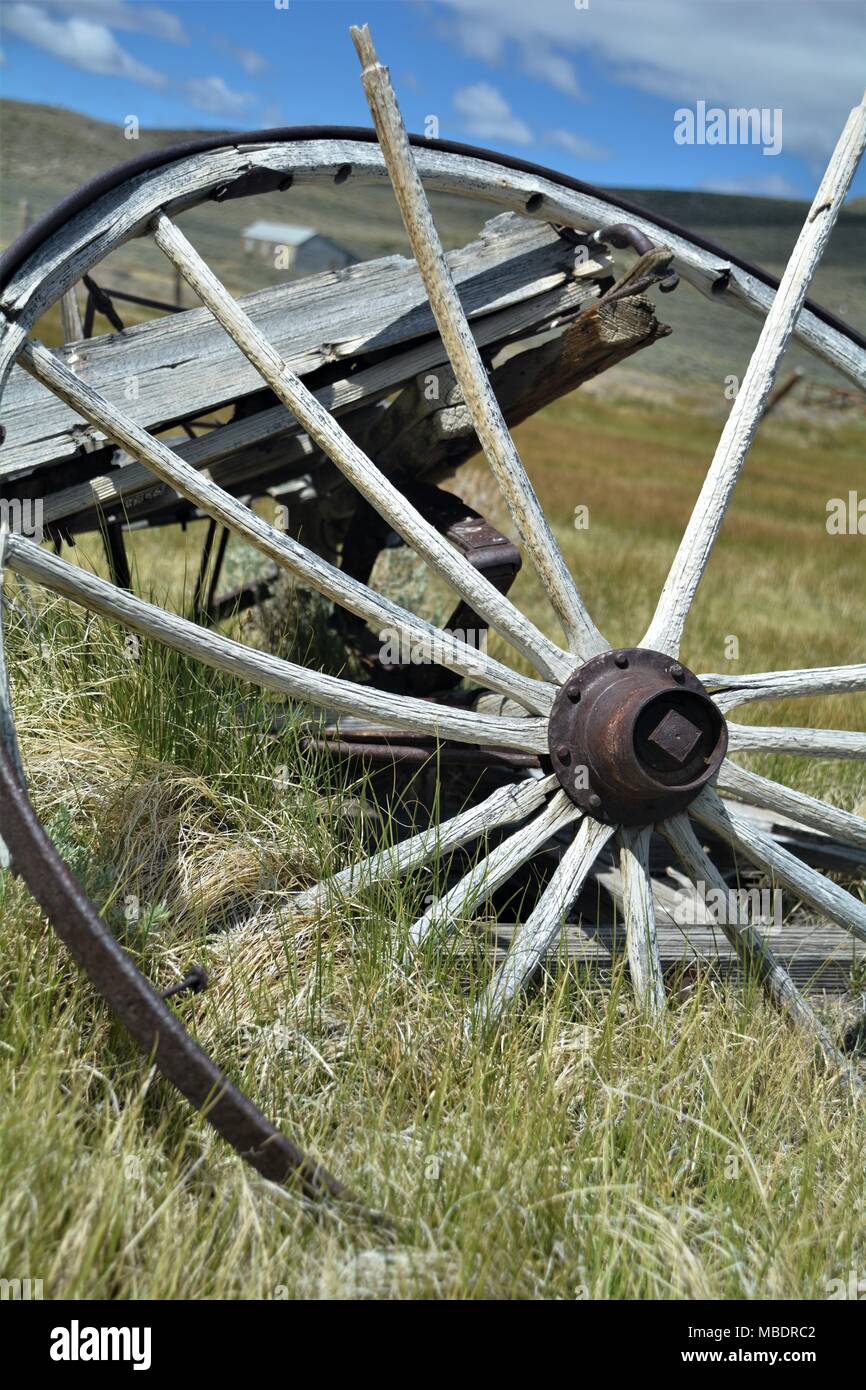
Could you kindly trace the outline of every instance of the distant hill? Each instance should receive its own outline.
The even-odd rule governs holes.
[[[20,230],[25,208],[32,221],[90,177],[140,153],[195,138],[192,130],[142,130],[138,141],[125,140],[123,128],[52,106],[0,100],[0,244],[6,245]],[[259,260],[242,256],[239,229],[257,218],[310,225],[341,243],[360,259],[407,250],[406,238],[389,188],[362,188],[352,186],[290,190],[193,210],[183,216],[183,224],[197,246],[238,293],[282,276]],[[780,273],[805,217],[806,203],[758,197],[657,189],[620,189],[620,193],[670,219],[707,236],[768,270]],[[740,374],[757,335],[757,323],[748,316],[714,310],[686,287],[659,301],[661,317],[673,325],[675,334],[639,357],[639,365],[719,381],[730,373]],[[843,211],[813,286],[812,297],[866,331],[866,198],[857,198]],[[165,263],[154,246],[139,241],[115,253],[102,269],[106,283],[144,289],[161,298],[168,294]],[[491,212],[481,203],[452,196],[434,197],[434,213],[446,248],[458,245],[471,237]],[[811,374],[830,378],[830,369],[817,368],[795,349],[788,355]]]

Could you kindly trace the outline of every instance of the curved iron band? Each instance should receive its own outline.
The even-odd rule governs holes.
[[[151,1057],[158,1068],[250,1165],[272,1182],[282,1183],[293,1177],[299,1180],[305,1193],[312,1197],[347,1197],[347,1190],[322,1166],[280,1133],[242,1092],[224,1076],[214,1061],[199,1047],[111,934],[43,829],[18,776],[10,751],[0,738],[0,832],[16,872],[20,874],[67,948],[140,1048]]]
[[[0,254],[0,290],[41,243],[74,215],[125,180],[184,157],[232,145],[237,146],[267,142],[294,142],[341,139],[371,144],[378,143],[375,130],[363,127],[315,125],[239,132],[223,132],[142,154],[111,168],[80,186],[35,222]],[[633,216],[640,217],[739,268],[776,291],[780,279],[716,243],[639,204],[539,164],[467,144],[409,134],[410,143],[416,147],[477,159],[534,176],[607,203]],[[819,319],[862,348],[866,348],[866,336],[809,298],[803,305]]]

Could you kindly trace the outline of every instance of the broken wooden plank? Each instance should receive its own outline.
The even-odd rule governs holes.
[[[494,380],[510,425],[517,423],[542,404],[655,341],[665,333],[647,300],[627,299],[595,307],[595,286],[572,282],[537,299],[484,317],[473,325],[479,344],[493,351],[499,344],[513,342],[532,328],[545,329],[554,321],[568,325],[561,341],[540,345],[494,368]],[[433,337],[317,390],[314,395],[338,417],[381,398],[407,382],[411,384],[386,412],[388,423],[366,447],[386,474],[408,456],[421,458],[425,475],[437,463],[462,461],[478,447],[467,413],[458,405],[449,415],[453,382],[440,338]],[[219,427],[198,438],[175,443],[175,451],[195,468],[209,468],[214,481],[231,491],[253,490],[277,470],[284,478],[300,463],[307,467],[315,449],[285,406],[276,406]],[[136,523],[177,502],[174,491],[157,481],[144,466],[129,460],[114,472],[64,489],[43,501],[44,525],[62,522],[73,532],[95,529],[99,523],[98,509]],[[420,454],[407,435],[396,447],[400,420],[426,432]],[[429,397],[429,372],[436,372],[438,399]],[[442,419],[425,427],[426,417],[442,410]]]
[[[58,348],[59,358],[139,424],[152,430],[240,399],[263,388],[260,375],[205,308],[198,308],[142,323],[121,332]],[[407,258],[392,256],[269,288],[242,297],[240,304],[296,374],[304,376],[325,365],[385,350],[435,333],[435,324],[416,266]],[[507,213],[490,221],[476,240],[450,255],[450,264],[468,313],[473,319],[527,301],[578,277],[589,283],[606,269],[602,258],[587,262],[551,230]],[[71,456],[86,442],[104,443],[104,436],[15,366],[4,390],[2,416],[6,434],[0,453],[0,476],[10,477],[48,461]]]

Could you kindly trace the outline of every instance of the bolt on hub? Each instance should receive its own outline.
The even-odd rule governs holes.
[[[553,768],[564,790],[580,808],[601,821],[630,825],[652,824],[683,810],[718,771],[727,749],[727,727],[723,716],[695,674],[668,655],[647,649],[635,648],[604,652],[582,665],[562,687],[552,709],[549,726],[549,745]]]

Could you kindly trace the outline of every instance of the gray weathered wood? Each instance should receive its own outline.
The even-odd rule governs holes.
[[[559,360],[554,357],[551,344],[522,352],[521,357],[554,359],[539,365],[538,393],[551,383],[569,389],[657,338],[662,330],[645,300],[627,299],[585,310],[597,291],[580,280],[531,300],[479,319],[472,326],[479,346],[491,346],[519,334],[538,332],[553,318],[566,325]],[[198,469],[209,467],[213,481],[224,487],[254,486],[276,459],[287,474],[296,462],[309,458],[316,450],[291,413],[282,404],[224,425],[195,438],[173,444],[177,454]],[[441,415],[447,407],[428,400],[430,370],[446,376],[444,347],[437,335],[315,391],[315,398],[334,415],[352,414],[346,429],[354,430],[358,410],[414,379],[419,410],[413,418],[413,429],[423,429],[419,408],[424,405]],[[95,506],[107,511],[123,500],[123,516],[136,523],[177,499],[175,491],[155,480],[149,470],[118,451],[117,471],[64,489],[44,499],[45,523],[71,518],[83,528],[98,526],[98,515],[87,515]],[[427,451],[444,452],[434,433],[433,439],[405,441],[413,453],[396,456],[393,448],[376,449],[374,457],[387,474],[407,456],[414,457],[425,474],[434,463]],[[509,388],[511,362],[493,369],[493,382]],[[447,400],[450,377],[439,387],[442,401]],[[515,387],[517,411],[522,411],[522,393]],[[506,396],[506,409],[510,419],[511,407]]]
[[[757,970],[768,993],[778,1007],[791,1016],[798,1027],[817,1042],[827,1062],[842,1075],[849,1084],[860,1086],[859,1080],[847,1060],[835,1045],[826,1029],[802,995],[761,932],[753,924],[736,917],[733,921],[728,911],[711,911],[706,905],[706,893],[711,889],[721,892],[725,903],[730,901],[728,886],[701,846],[686,815],[671,818],[660,827],[694,883],[705,885],[704,915],[717,924],[736,952],[744,967]]]
[[[62,594],[89,609],[114,619],[135,631],[205,663],[316,707],[326,705],[337,711],[376,721],[391,727],[464,742],[539,751],[546,746],[546,723],[543,719],[498,717],[406,696],[396,698],[391,694],[305,668],[226,638],[143,600],[60,559],[20,536],[9,535],[6,544],[5,564],[15,573]]]
[[[499,631],[547,677],[566,677],[572,663],[531,621],[428,522],[311,394],[241,307],[235,302],[186,237],[163,212],[154,220],[153,233],[156,242],[286,407],[291,409],[308,434],[351,483],[402,537],[484,620]]]
[[[498,828],[524,819],[539,808],[556,785],[556,778],[534,778],[497,789],[484,801],[461,812],[450,820],[426,828],[414,836],[390,846],[304,890],[292,899],[292,910],[299,913],[315,912],[333,902],[338,904],[348,895],[358,894],[383,879],[398,877]]]
[[[741,725],[728,721],[729,752],[757,751],[807,757],[850,759],[866,759],[866,733],[841,730],[828,730],[779,726]]]
[[[650,826],[638,829],[624,828],[619,833],[620,855],[627,948],[632,985],[638,1002],[651,1017],[657,1017],[664,1011],[666,999],[659,957],[652,889],[649,867],[649,846],[652,832]]]
[[[701,675],[700,679],[713,693],[714,700],[723,712],[757,700],[777,700],[831,694],[843,694],[866,691],[866,663],[823,668],[811,668],[728,676],[716,674]]]
[[[866,942],[866,905],[778,845],[774,839],[757,828],[754,821],[736,811],[730,803],[725,804],[711,788],[705,787],[689,807],[690,815],[704,824],[729,844],[820,912]]]
[[[471,332],[434,223],[388,73],[378,61],[368,27],[350,29],[362,66],[362,79],[394,192],[442,339],[486,457],[526,549],[565,632],[569,648],[585,660],[608,646],[588,615],[512,439]]]
[[[253,292],[238,301],[251,320],[298,375],[304,376],[328,364],[392,350],[435,334],[436,326],[415,264],[404,257],[392,256]],[[158,318],[58,350],[59,357],[139,424],[154,428],[243,398],[263,387],[258,371],[213,320],[209,310],[196,308]],[[595,281],[605,268],[601,257],[586,265],[575,265],[575,251],[548,229],[506,213],[487,224],[478,238],[449,256],[467,313],[474,321],[521,305],[567,285],[584,287],[586,299],[594,294]],[[103,443],[105,438],[87,426],[61,400],[48,400],[26,374],[14,369],[3,391],[2,416],[7,435],[0,452],[0,476],[9,476],[48,460],[70,457],[82,442]]]
[[[772,930],[772,949],[774,958],[789,976],[795,989],[802,994],[849,994],[857,988],[855,982],[866,963],[866,945],[831,924],[798,921]],[[661,968],[675,977],[680,969],[696,964],[725,979],[741,980],[751,972],[733,944],[723,935],[715,920],[692,923],[686,929],[667,920],[658,904],[658,882],[654,882],[658,945]],[[551,941],[540,963],[551,971],[562,960],[608,977],[625,952],[625,935],[621,922],[568,922]],[[500,965],[522,924],[499,920],[480,929],[472,928],[453,939],[449,949],[458,956],[467,953],[477,956],[480,939],[489,941],[494,962]]]
[[[580,823],[574,839],[565,851],[548,885],[535,908],[513,941],[507,956],[478,1005],[475,1014],[475,1022],[483,1026],[492,1021],[529,982],[561,928],[565,915],[575,900],[600,851],[614,833],[613,827],[604,825],[586,816]]]
[[[866,144],[866,103],[851,112],[787,265],[740,388],[726,422],[713,459],[666,580],[658,604],[642,645],[677,656],[686,618],[715,543],[776,377],[777,370],[806,296],[807,289],[821,257]]]
[[[717,781],[719,790],[771,811],[786,815],[802,824],[833,835],[845,843],[866,848],[866,819],[832,806],[819,799],[790,789],[781,784],[746,770],[727,758],[720,769]]]
[[[264,143],[254,146],[228,145],[215,151],[188,156],[130,180],[106,194],[51,236],[16,272],[0,297],[0,305],[20,321],[7,353],[0,352],[0,381],[36,318],[85,273],[119,245],[144,232],[151,217],[162,206],[170,213],[205,202],[215,187],[260,171],[292,176],[295,186],[330,185],[339,170],[348,197],[353,184],[368,185],[388,181],[382,154],[376,144],[340,139]],[[603,199],[491,161],[456,155],[432,148],[414,147],[414,158],[428,190],[483,199],[502,208],[525,213],[534,219],[590,231],[622,218],[622,212]],[[751,274],[655,223],[652,218],[630,213],[627,218],[651,239],[672,248],[676,271],[716,305],[747,309],[763,318],[773,301],[774,291]],[[866,390],[866,351],[805,309],[794,331],[803,344]]]
[[[475,678],[513,695],[534,710],[549,708],[551,693],[549,685],[520,676],[476,649],[428,623],[355,580],[273,526],[179,458],[171,449],[121,414],[90,387],[79,381],[53,354],[40,345],[28,344],[21,353],[22,365],[151,468],[156,476],[170,483],[183,496],[287,570],[350,611],[378,625],[379,630],[404,634],[424,656]]]
[[[430,935],[440,937],[451,931],[458,920],[473,911],[485,901],[523,865],[556,835],[574,823],[581,814],[579,809],[560,789],[542,813],[476,862],[454,887],[433,902],[411,928],[410,939],[414,945],[421,945]]]

